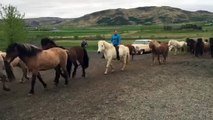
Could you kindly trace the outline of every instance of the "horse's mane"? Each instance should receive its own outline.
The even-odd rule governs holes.
[[[106,47],[114,47],[112,44],[104,40],[99,40],[104,44],[108,46]]]
[[[160,43],[158,41],[154,40],[153,39],[150,43],[150,48],[153,48],[151,49],[156,48],[160,46]]]
[[[49,38],[42,38],[41,41],[41,45],[42,47],[46,47],[48,49],[54,47],[58,47],[64,49],[66,49],[62,46],[59,46],[54,42],[55,41]]]
[[[21,44],[17,43],[13,43],[11,44],[10,44],[6,50],[6,54],[7,53],[13,52],[17,50],[19,51],[19,55],[22,56],[28,56],[28,57],[37,55],[39,53],[43,50],[39,48],[34,45],[28,44]]]

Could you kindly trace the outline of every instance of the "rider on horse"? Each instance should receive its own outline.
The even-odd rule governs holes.
[[[114,46],[116,50],[117,59],[120,60],[119,51],[119,46],[121,42],[121,37],[117,32],[117,30],[115,30],[114,33],[113,37],[112,35],[111,41]]]

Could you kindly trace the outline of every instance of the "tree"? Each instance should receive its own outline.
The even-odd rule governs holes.
[[[4,5],[6,6],[0,5],[0,15],[2,22],[3,39],[6,40],[7,44],[10,44],[14,42],[18,42],[25,41],[27,36],[27,32],[25,27],[25,23],[23,19],[24,18],[24,14],[22,15],[17,9],[17,8],[11,5]]]

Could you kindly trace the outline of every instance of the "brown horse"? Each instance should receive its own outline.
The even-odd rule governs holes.
[[[157,55],[159,64],[161,64],[160,59],[160,55],[162,55],[164,59],[163,61],[165,64],[166,60],[166,59],[168,55],[168,51],[169,49],[168,44],[164,43],[159,43],[158,41],[154,40],[152,40],[149,44],[150,49],[152,49],[153,59],[152,57],[153,63],[154,65],[155,63],[155,58]]]
[[[34,94],[34,86],[36,81],[36,77],[37,77],[44,87],[45,89],[47,85],[46,84],[41,77],[40,73],[38,72],[41,71],[50,69],[54,69],[53,68],[57,70],[56,74],[58,75],[59,74],[60,76],[61,68],[65,76],[65,83],[67,86],[69,77],[66,68],[68,56],[67,51],[63,49],[59,48],[52,48],[47,50],[43,50],[33,45],[28,44],[24,44],[12,43],[14,44],[10,44],[6,50],[5,65],[6,63],[5,67],[7,67],[6,71],[9,77],[10,76],[14,76],[14,74],[10,72],[10,67],[9,69],[8,67],[11,61],[12,61],[17,57],[19,57],[27,66],[30,72],[32,72],[31,90],[30,90],[29,94]],[[55,79],[55,85],[59,84],[58,83],[58,80]]]
[[[88,68],[89,64],[89,58],[87,52],[85,48],[78,46],[74,46],[76,47],[72,47],[66,50],[70,51],[69,52],[68,57],[69,55],[69,58],[67,64],[67,69],[69,76],[71,72],[72,63],[74,66],[74,70],[72,74],[73,79],[74,78],[76,74],[76,71],[78,67],[78,62],[79,62],[82,68],[82,77],[85,77],[86,76],[85,69]],[[41,45],[43,49],[47,49],[55,47],[60,47],[64,49],[66,48],[57,45],[52,39],[48,38],[43,38],[41,41]]]
[[[135,54],[136,54],[136,50],[135,47],[130,44],[126,44],[128,45],[124,45],[127,46],[129,48],[129,52],[132,57],[132,61]]]

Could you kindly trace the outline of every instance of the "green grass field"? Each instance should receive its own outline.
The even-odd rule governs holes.
[[[34,31],[28,31],[28,36],[27,38],[29,42],[36,45],[40,45],[40,39],[44,37],[50,37],[54,39],[60,45],[66,47],[79,46],[81,42],[83,39],[87,39],[89,45],[87,49],[91,51],[97,50],[97,41],[102,39],[107,40],[109,41],[114,29],[118,30],[122,37],[122,44],[128,44],[132,43],[135,39],[145,39],[143,38],[156,39],[162,41],[167,41],[170,39],[184,40],[187,38],[197,38],[201,37],[207,39],[205,38],[213,37],[213,26],[202,26],[204,30],[175,30],[167,31],[163,29],[163,25],[133,25],[129,26],[106,26],[84,27],[63,28],[51,30],[51,29],[43,31],[36,30]],[[3,34],[1,30],[0,33],[0,50],[4,50],[5,49],[7,45],[5,41],[3,39]],[[174,27],[180,26],[179,24],[175,24]]]

